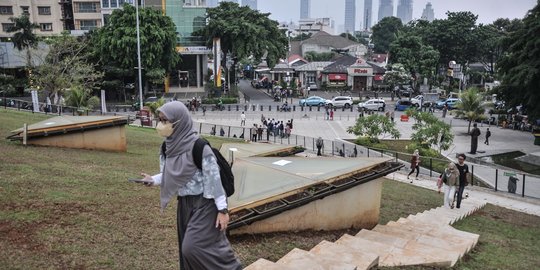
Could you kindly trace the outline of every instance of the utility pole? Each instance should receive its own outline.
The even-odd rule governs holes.
[[[136,17],[136,26],[137,44],[137,48],[138,76],[138,80],[140,101],[140,107],[139,109],[141,118],[142,118],[143,100],[142,79],[141,62],[140,41],[140,36],[139,15],[139,11],[138,7],[139,5],[138,0],[135,1]]]

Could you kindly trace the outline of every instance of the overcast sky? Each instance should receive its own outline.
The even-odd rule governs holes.
[[[413,19],[420,17],[427,2],[431,2],[433,7],[436,19],[444,19],[446,11],[470,11],[478,16],[478,23],[488,24],[499,18],[523,18],[528,10],[532,9],[536,4],[538,0],[428,0],[413,0]],[[287,22],[291,21],[296,22],[299,20],[300,0],[258,0],[258,9],[262,12],[272,13],[271,18],[280,22]],[[335,20],[336,28],[344,24],[344,18],[345,0],[311,0],[311,18],[329,17]],[[360,29],[360,23],[363,18],[363,8],[364,0],[356,0],[356,30]],[[375,24],[378,16],[378,12],[379,0],[372,0],[373,4],[373,24]],[[398,0],[394,0],[394,17],[396,14]]]

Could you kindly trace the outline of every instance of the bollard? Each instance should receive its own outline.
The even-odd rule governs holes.
[[[199,123],[199,134],[203,134],[201,133],[202,129],[202,123],[203,122]]]
[[[320,105],[317,106],[317,111],[320,111]]]
[[[244,107],[244,111],[248,111],[248,105],[245,105]]]
[[[495,182],[495,191],[498,191],[498,169],[496,169]]]
[[[432,177],[432,173],[433,169],[432,164],[432,158],[430,158],[430,177]]]
[[[472,167],[471,172],[471,186],[474,186],[474,165],[470,166]]]
[[[228,111],[231,111],[231,107],[232,106],[228,105]]]
[[[293,105],[293,112],[296,111],[296,107],[297,106]]]
[[[522,197],[524,197],[525,187],[525,179],[526,177],[524,173],[523,175],[522,190]]]
[[[270,105],[269,105],[269,112],[273,110],[271,110],[272,106]]]
[[[252,111],[256,111],[256,107],[255,106],[257,105],[252,105]]]
[[[304,106],[300,106],[301,111],[303,112],[304,110]]]
[[[312,106],[309,106],[309,110],[311,113],[312,110]]]
[[[263,105],[260,105],[260,110],[262,113],[263,109]]]
[[[239,111],[239,105],[236,105],[236,111]]]

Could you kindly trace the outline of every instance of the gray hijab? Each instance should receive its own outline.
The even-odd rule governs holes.
[[[177,195],[179,188],[188,183],[196,172],[197,168],[193,161],[192,152],[193,145],[198,138],[197,132],[193,128],[193,123],[188,110],[184,104],[177,101],[173,101],[162,106],[157,110],[165,115],[168,121],[173,124],[173,133],[165,139],[166,149],[166,157],[162,177],[160,197],[161,205],[161,209],[165,209],[172,196]]]

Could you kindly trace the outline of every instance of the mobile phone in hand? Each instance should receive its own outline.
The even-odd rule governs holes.
[[[150,181],[142,179],[133,178],[129,178],[128,181],[131,182],[136,183],[151,184],[154,182],[152,181]]]

